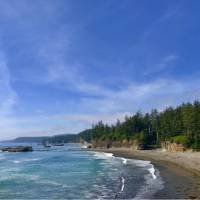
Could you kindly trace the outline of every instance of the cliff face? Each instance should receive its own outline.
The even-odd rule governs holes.
[[[129,148],[133,150],[143,150],[145,149],[140,149],[140,144],[135,140],[129,140],[131,141],[126,140],[120,141],[102,140],[93,140],[92,143],[92,148],[103,148],[101,149],[110,148]],[[171,152],[183,152],[188,150],[182,144],[178,144],[173,142],[167,141],[163,142],[161,142],[161,148],[166,151]]]
[[[118,148],[122,148],[120,147],[126,148],[137,149],[138,145],[137,141],[133,140],[128,141],[128,140],[119,141],[103,140],[93,140],[92,143],[92,147],[95,148],[112,148],[110,147]]]
[[[182,144],[178,144],[173,142],[167,141],[163,142],[161,142],[161,145],[162,149],[163,149],[170,152],[183,152],[187,150]]]

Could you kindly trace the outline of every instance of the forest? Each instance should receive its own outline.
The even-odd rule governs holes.
[[[183,103],[182,105],[175,107],[169,107],[164,110],[159,112],[158,110],[154,109],[148,113],[143,113],[139,111],[132,116],[125,116],[125,119],[122,121],[117,120],[116,124],[112,125],[105,124],[101,121],[91,127],[91,129],[88,129],[78,134],[81,139],[90,142],[93,140],[112,141],[135,140],[147,146],[159,146],[162,141],[169,141],[181,144],[187,148],[195,149],[196,150],[200,150],[200,101],[196,101],[192,103]]]

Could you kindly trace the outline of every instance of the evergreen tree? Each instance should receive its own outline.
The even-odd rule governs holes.
[[[175,108],[170,107],[161,112],[159,112],[155,109],[150,112],[143,115],[141,112],[138,112],[132,116],[126,116],[123,122],[120,122],[118,119],[116,124],[111,126],[105,124],[101,121],[94,125],[89,129],[80,133],[80,136],[86,140],[91,141],[92,139],[95,140],[124,141],[123,140],[131,141],[129,140],[137,140],[147,145],[160,144],[161,141],[167,141],[165,140],[173,141],[181,143],[187,147],[195,149],[200,149],[200,102],[196,100],[193,104],[189,103],[185,103]]]

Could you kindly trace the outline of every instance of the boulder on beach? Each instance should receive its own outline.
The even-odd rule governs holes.
[[[16,147],[8,147],[2,148],[0,149],[4,152],[28,152],[33,151],[33,150],[31,146],[18,146]]]

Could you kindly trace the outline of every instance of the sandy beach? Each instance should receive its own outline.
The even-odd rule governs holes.
[[[108,149],[92,149],[95,151],[109,152],[114,154],[116,156],[133,159],[146,160],[150,160],[159,171],[165,183],[165,188],[157,193],[153,196],[157,199],[200,199],[200,152],[166,152],[159,150],[134,151],[130,149],[126,148],[112,148]]]

